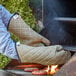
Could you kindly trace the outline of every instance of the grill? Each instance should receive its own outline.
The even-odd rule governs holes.
[[[27,72],[23,72],[22,70],[0,70],[0,76],[32,76],[32,74]]]

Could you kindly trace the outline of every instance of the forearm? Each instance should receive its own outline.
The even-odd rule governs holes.
[[[10,34],[7,30],[7,29],[4,24],[0,16],[0,53],[2,53],[2,54],[14,59],[18,59],[15,47],[15,42],[10,38]]]
[[[5,8],[1,5],[0,6],[0,12],[1,18],[6,27],[8,27],[9,22],[10,18],[14,15],[12,14]]]

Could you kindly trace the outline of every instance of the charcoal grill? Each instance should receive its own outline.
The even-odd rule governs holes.
[[[29,72],[25,72],[22,70],[0,70],[0,76],[52,76],[50,75],[31,75],[33,74]]]
[[[32,76],[32,74],[28,72],[24,72],[20,70],[0,70],[0,76]]]

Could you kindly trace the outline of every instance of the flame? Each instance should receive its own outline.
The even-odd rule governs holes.
[[[58,65],[52,65],[51,67],[50,74],[53,74],[57,72],[58,70],[57,66],[58,68]]]
[[[50,70],[50,66],[48,64],[48,68],[46,70],[47,74]]]
[[[58,65],[52,65],[51,67],[48,65],[47,71],[46,69],[47,74],[54,74],[58,71],[58,67],[57,69]]]

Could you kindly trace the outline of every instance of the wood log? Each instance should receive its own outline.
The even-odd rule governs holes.
[[[61,69],[53,76],[76,76],[76,52],[69,61],[61,67]]]

